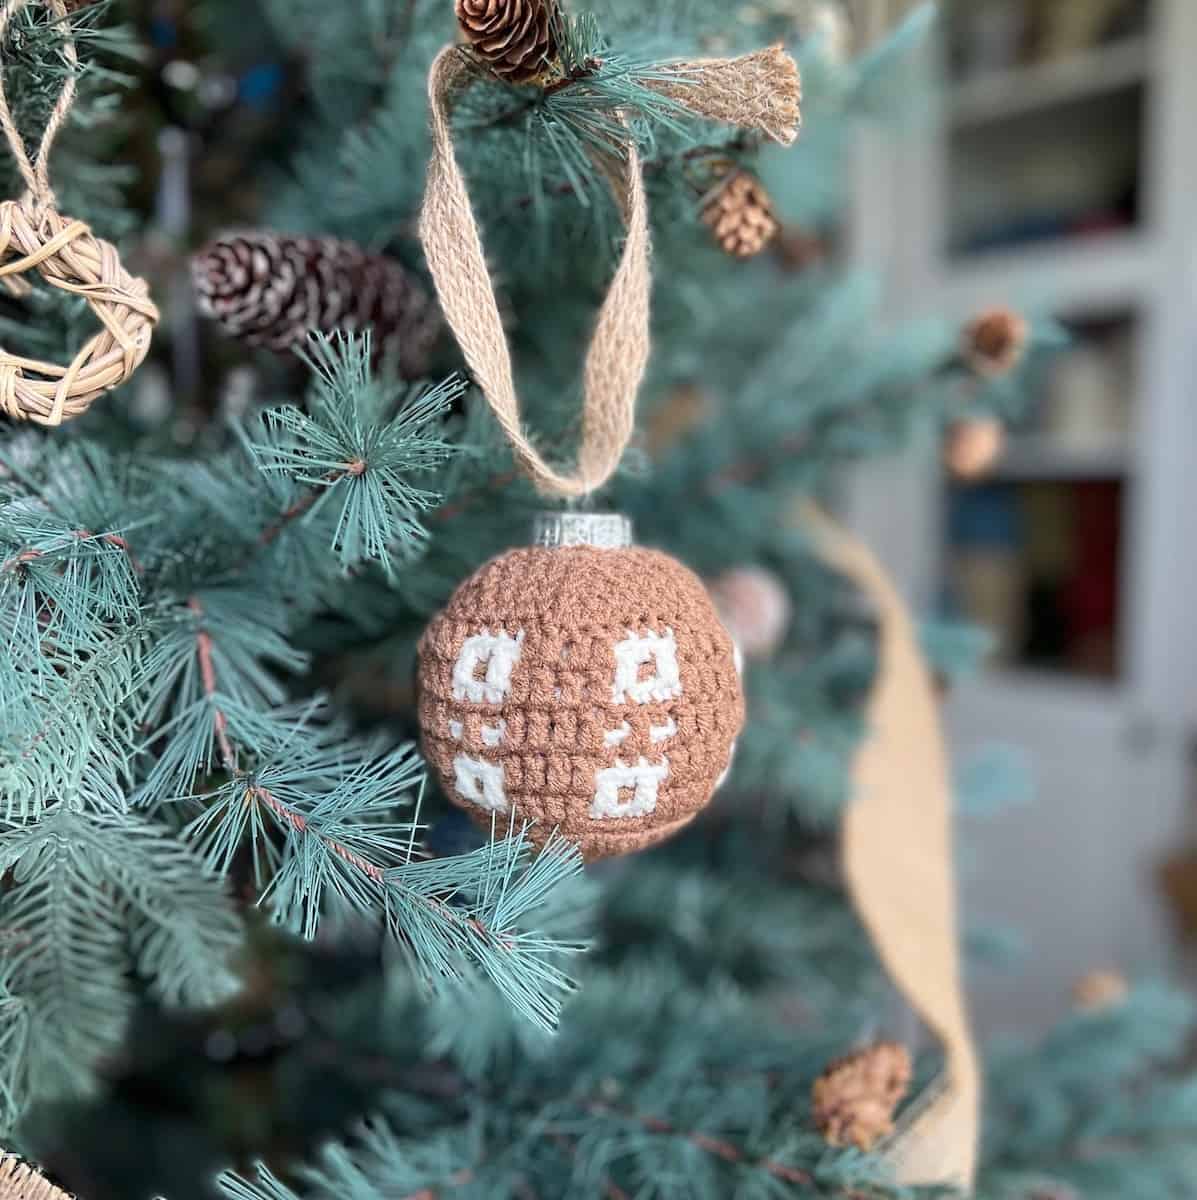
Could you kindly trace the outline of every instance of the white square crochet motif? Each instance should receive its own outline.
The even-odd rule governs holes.
[[[452,676],[452,696],[457,701],[467,700],[474,703],[500,704],[510,690],[512,673],[520,657],[524,635],[523,629],[513,637],[501,632],[493,635],[486,629],[479,634],[467,637],[454,665]]]
[[[650,630],[638,635],[629,630],[627,638],[614,645],[616,668],[613,690],[613,704],[631,703],[642,704],[665,701],[680,696],[682,691],[677,656],[677,647],[673,631],[667,628],[662,636]],[[642,668],[648,665],[649,672],[642,674]]]
[[[633,765],[625,765],[617,759],[614,767],[599,770],[596,774],[596,793],[590,809],[590,816],[596,819],[633,817],[647,815],[655,810],[660,785],[669,775],[668,759],[664,757],[657,763],[651,763],[642,757]],[[621,798],[622,792],[631,792],[627,799]]]
[[[490,763],[461,754],[454,758],[455,789],[462,798],[489,811],[502,813],[509,811],[504,789],[503,765]]]

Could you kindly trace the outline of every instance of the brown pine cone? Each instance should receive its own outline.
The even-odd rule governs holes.
[[[660,458],[683,438],[695,429],[710,415],[710,399],[696,384],[684,383],[675,386],[663,402],[650,412],[643,425],[643,436],[645,447],[652,457]]]
[[[368,253],[354,243],[330,238],[277,235],[254,231],[224,237],[209,244],[192,259],[193,277],[202,312],[215,318],[227,332],[249,345],[285,352],[303,345],[309,332],[355,331],[372,328],[375,362],[397,359],[402,376],[411,379],[424,375],[444,322],[435,303],[403,266],[391,259]]]
[[[1105,969],[1092,971],[1076,981],[1072,990],[1072,997],[1075,1008],[1081,1011],[1093,1012],[1116,1007],[1125,1001],[1130,991],[1129,983],[1122,973],[1113,969]]]
[[[711,230],[720,247],[730,256],[742,259],[750,258],[760,253],[779,232],[780,225],[773,213],[772,201],[761,182],[750,172],[740,169],[731,174],[703,209],[703,221]]]
[[[866,1151],[893,1130],[893,1114],[909,1088],[912,1076],[912,1065],[908,1051],[899,1043],[881,1042],[831,1063],[814,1083],[812,1093],[812,1113],[815,1124],[828,1142],[836,1146],[852,1145]]]
[[[479,59],[497,75],[511,83],[531,83],[542,77],[557,54],[553,23],[556,0],[456,0],[456,15],[462,31]]]
[[[1021,362],[1029,342],[1030,328],[1026,319],[1009,308],[996,307],[979,313],[965,328],[962,334],[961,353],[966,365],[978,375],[994,377],[1009,373]]]

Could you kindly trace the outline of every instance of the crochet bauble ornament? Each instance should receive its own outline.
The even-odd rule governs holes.
[[[533,546],[508,552],[483,566],[460,587],[426,630],[419,647],[419,716],[425,753],[449,797],[488,830],[530,823],[529,836],[539,846],[557,829],[589,860],[636,851],[665,839],[686,825],[707,804],[726,769],[744,718],[744,702],[732,644],[700,579],[669,555],[631,545],[630,524],[623,517],[567,514],[538,519]]]

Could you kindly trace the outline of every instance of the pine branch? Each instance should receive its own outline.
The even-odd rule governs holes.
[[[313,335],[306,360],[315,377],[306,412],[292,406],[271,410],[263,418],[264,439],[248,446],[261,471],[280,472],[309,491],[284,512],[279,525],[315,517],[326,506],[341,502],[331,543],[344,570],[374,560],[391,576],[398,558],[409,557],[426,537],[418,516],[436,505],[440,497],[411,485],[409,478],[443,463],[451,447],[428,432],[466,388],[464,382],[455,379],[414,396],[403,395],[393,381],[375,379],[370,373],[371,341],[368,333],[361,338]],[[280,530],[273,525],[263,532],[263,543],[272,542]]]
[[[220,763],[229,773],[237,772],[237,758],[233,745],[228,736],[228,720],[218,703],[216,673],[213,660],[211,635],[205,628],[198,628],[196,634],[196,651],[202,686],[212,711],[213,730],[220,752]],[[188,607],[202,620],[204,613],[202,605],[195,596],[188,600]]]
[[[366,463],[358,458],[329,472],[321,481],[319,485],[313,485],[308,492],[282,512],[279,518],[265,529],[260,536],[259,545],[268,546],[294,521],[304,516],[323,496],[325,488],[333,486],[347,478],[358,478],[365,472]]]
[[[420,1174],[414,1163],[407,1166],[399,1139],[383,1124],[365,1129],[368,1157],[363,1165],[361,1157],[338,1145],[327,1149],[322,1170],[304,1172],[307,1179],[319,1187],[314,1200],[379,1200],[393,1196],[398,1200],[445,1200],[457,1189],[485,1182],[485,1177],[477,1167],[459,1167],[446,1171],[440,1183],[423,1185],[401,1194],[395,1190],[404,1174]],[[584,1105],[582,1111],[593,1118],[630,1122],[654,1137],[678,1138],[722,1163],[759,1172],[773,1180],[820,1193],[824,1190],[811,1172],[772,1158],[756,1159],[732,1141],[695,1130],[681,1130],[669,1121],[619,1110],[597,1100]],[[263,1164],[257,1164],[256,1184],[231,1172],[222,1173],[217,1182],[223,1194],[233,1200],[298,1200],[297,1194],[284,1187]],[[557,1128],[549,1121],[536,1122],[530,1135],[535,1140],[543,1139],[561,1150],[567,1159],[575,1158],[578,1133]],[[627,1200],[629,1194],[607,1175],[597,1181],[605,1200]]]
[[[0,1136],[6,1136],[21,1115],[29,1092],[30,1050],[30,1011],[28,1005],[12,993],[6,977],[0,977]],[[6,929],[3,933],[11,946],[19,935]]]

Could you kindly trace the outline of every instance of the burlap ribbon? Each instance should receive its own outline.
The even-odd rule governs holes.
[[[519,466],[543,494],[572,500],[599,489],[614,473],[633,432],[636,395],[648,360],[650,276],[648,214],[639,158],[630,136],[622,146],[613,146],[600,167],[612,180],[627,231],[620,262],[599,313],[585,365],[581,443],[573,472],[554,469],[540,454],[523,426],[509,349],[466,185],[455,155],[450,117],[454,100],[471,76],[469,61],[459,49],[448,46],[434,60],[429,79],[433,145],[419,230],[442,310],[481,389],[514,450]],[[677,64],[666,69],[655,88],[672,100],[699,115],[758,130],[781,142],[793,141],[798,125],[798,78],[795,63],[779,46],[737,59]]]
[[[853,767],[854,797],[846,813],[843,832],[844,871],[856,907],[894,984],[942,1043],[946,1060],[943,1074],[914,1105],[882,1151],[902,1183],[970,1188],[975,1171],[982,1081],[964,1000],[957,923],[949,770],[934,689],[918,646],[916,629],[896,589],[868,549],[810,505],[804,514],[825,562],[851,579],[873,601],[880,625],[878,674],[867,709],[868,732]]]

